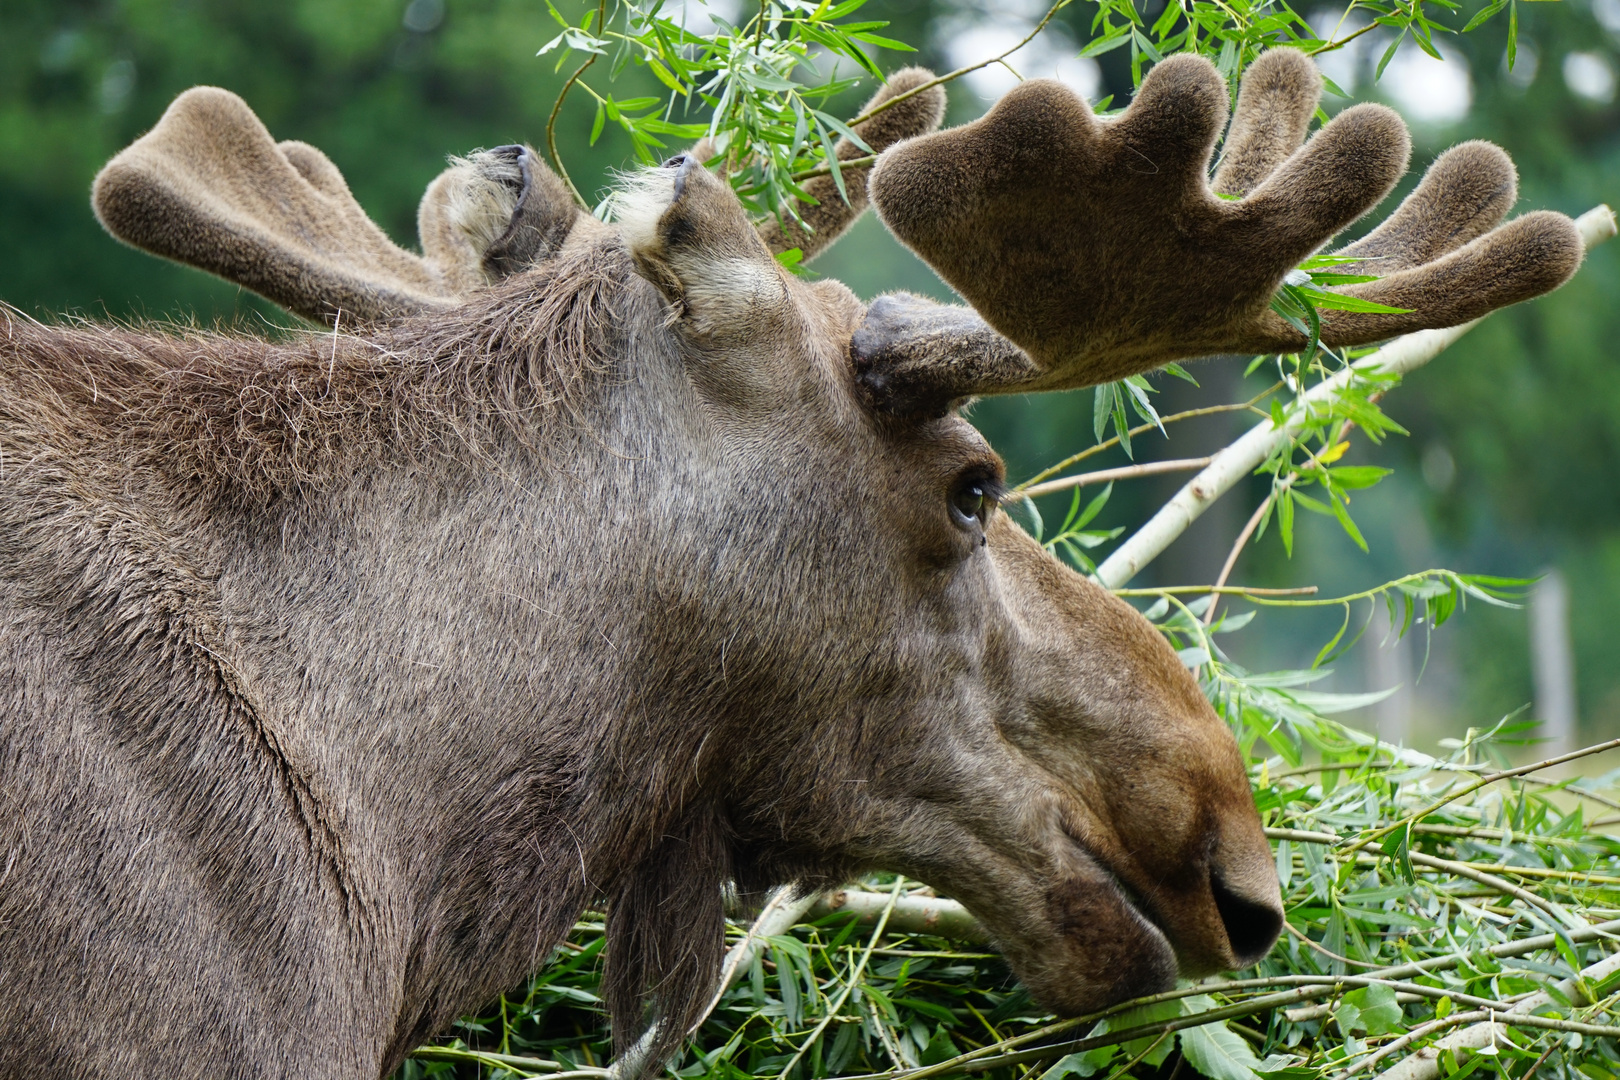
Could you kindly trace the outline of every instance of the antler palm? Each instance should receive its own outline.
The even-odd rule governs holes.
[[[1116,379],[1172,360],[1215,353],[1298,350],[1307,337],[1269,307],[1286,274],[1387,195],[1406,167],[1411,142],[1398,115],[1379,105],[1352,106],[1304,142],[1322,85],[1311,61],[1298,51],[1280,48],[1262,56],[1245,76],[1220,168],[1208,179],[1209,160],[1226,117],[1227,85],[1208,61],[1192,56],[1171,57],[1152,70],[1129,109],[1115,119],[1098,119],[1084,101],[1059,83],[1034,79],[1012,91],[980,121],[908,142],[883,155],[871,178],[872,199],[892,232],[925,259],[990,325],[981,328],[963,311],[930,313],[913,297],[880,298],[854,350],[869,385],[894,402],[934,404],[971,394],[1081,386]],[[1382,275],[1379,281],[1343,286],[1342,291],[1407,313],[1326,312],[1320,337],[1331,345],[1359,344],[1415,329],[1455,324],[1557,287],[1576,270],[1583,250],[1573,224],[1562,215],[1536,212],[1490,232],[1517,198],[1513,165],[1494,145],[1470,142],[1440,157],[1418,188],[1381,228],[1343,252],[1358,260],[1340,272]],[[937,362],[943,340],[952,338],[981,361]],[[928,364],[917,336],[928,337],[936,362]]]

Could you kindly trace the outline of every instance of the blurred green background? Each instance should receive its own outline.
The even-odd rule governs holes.
[[[520,140],[538,144],[561,78],[536,50],[557,32],[542,0],[5,0],[0,64],[0,297],[37,317],[185,318],[255,327],[287,318],[228,284],[119,246],[99,229],[88,207],[89,182],[102,162],[154,123],[173,96],[193,84],[218,84],[242,95],[276,135],[321,146],[342,169],[359,200],[398,242],[413,245],[416,200],[449,154]],[[1552,297],[1496,315],[1388,398],[1386,410],[1412,433],[1373,447],[1358,432],[1346,461],[1390,465],[1398,472],[1351,507],[1372,547],[1364,556],[1331,520],[1304,519],[1293,558],[1286,559],[1274,531],[1242,556],[1232,580],[1253,585],[1317,585],[1331,595],[1432,566],[1526,578],[1556,568],[1567,583],[1581,739],[1620,735],[1620,241],[1598,251],[1573,283]],[[1620,0],[1558,0],[1517,6],[1521,43],[1513,70],[1505,61],[1506,12],[1475,33],[1442,38],[1444,65],[1406,46],[1375,84],[1372,70],[1387,43],[1376,30],[1321,62],[1349,98],[1327,98],[1330,113],[1357,99],[1388,100],[1414,123],[1414,177],[1441,148],[1475,137],[1504,146],[1520,165],[1522,206],[1577,213],[1620,196],[1620,109],[1615,105]],[[1421,628],[1402,645],[1379,649],[1377,626],[1319,689],[1402,689],[1362,719],[1419,745],[1496,719],[1535,698],[1528,613],[1476,606],[1429,638]],[[888,35],[919,44],[920,54],[877,53],[886,70],[917,61],[942,71],[1001,52],[1035,23],[1043,8],[1020,0],[870,0],[869,17],[893,20]],[[1078,2],[1031,48],[950,88],[953,123],[973,117],[1020,74],[1061,76],[1093,98],[1130,92],[1125,51],[1079,61],[1094,8]],[[1002,451],[1015,481],[1092,442],[1091,392],[982,402],[972,414]],[[936,279],[869,217],[814,267],[866,296],[897,287],[947,296]],[[1204,516],[1136,584],[1210,583],[1265,488],[1257,479]],[[1340,611],[1270,612],[1222,641],[1237,661],[1254,670],[1305,665],[1339,624]],[[564,110],[558,140],[581,190],[599,193],[629,160],[628,142],[609,133],[588,148],[591,111],[582,95]],[[1136,441],[1137,460],[1208,455],[1253,421],[1228,415],[1188,423]],[[1201,387],[1157,377],[1161,413],[1245,396],[1241,359],[1194,365]],[[1186,479],[1174,475],[1120,485],[1097,524],[1134,526]],[[1343,7],[1301,8],[1319,28],[1337,23]],[[1431,17],[1460,28],[1477,7],[1446,13],[1431,3]],[[1044,505],[1047,520],[1061,519],[1066,496]],[[852,113],[869,84],[833,108]],[[1126,461],[1117,452],[1089,462],[1097,468]],[[1263,370],[1248,381],[1248,393],[1267,384]]]

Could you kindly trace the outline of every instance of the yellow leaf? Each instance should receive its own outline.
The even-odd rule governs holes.
[[[1343,441],[1316,455],[1316,460],[1323,465],[1331,464],[1341,458],[1351,445],[1348,441]]]

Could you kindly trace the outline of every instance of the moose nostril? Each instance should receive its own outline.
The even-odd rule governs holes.
[[[1268,952],[1281,932],[1283,917],[1280,907],[1274,900],[1269,902],[1245,896],[1228,887],[1219,874],[1212,874],[1210,883],[1215,904],[1226,932],[1230,948],[1240,969],[1256,963]]]

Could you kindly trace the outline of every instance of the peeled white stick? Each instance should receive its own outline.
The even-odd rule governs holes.
[[[1552,995],[1544,992],[1533,995],[1514,1004],[1510,1011],[1499,1014],[1503,1020],[1476,1024],[1449,1035],[1407,1057],[1381,1074],[1379,1080],[1438,1080],[1440,1073],[1440,1055],[1449,1048],[1461,1059],[1470,1051],[1478,1051],[1505,1038],[1498,1029],[1511,1026],[1513,1014],[1531,1014],[1553,1002]],[[1577,1006],[1591,1004],[1586,995],[1585,986],[1599,983],[1620,970],[1620,953],[1616,953],[1595,964],[1581,970],[1577,978],[1565,979],[1555,985],[1563,998]],[[1620,1027],[1615,1032],[1620,1037]]]
[[[1480,322],[1476,320],[1448,329],[1422,331],[1399,337],[1309,390],[1288,414],[1282,427],[1275,427],[1268,419],[1213,456],[1211,463],[1190,481],[1143,526],[1115,550],[1097,569],[1096,578],[1106,588],[1121,588],[1190,526],[1206,509],[1290,440],[1301,428],[1314,408],[1324,406],[1350,383],[1357,372],[1376,367],[1380,372],[1402,375],[1423,366]],[[1617,235],[1615,214],[1607,205],[1597,206],[1575,221],[1587,250]]]
[[[690,1027],[688,1034],[696,1031],[714,1010],[725,993],[748,969],[768,938],[786,933],[803,918],[820,896],[815,892],[801,892],[796,885],[790,884],[773,892],[746,934],[728,950],[722,962],[718,984],[709,1002]],[[662,1020],[655,1020],[632,1047],[613,1063],[608,1073],[612,1080],[639,1074]]]

